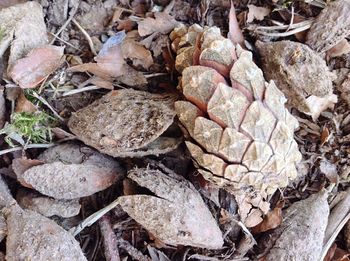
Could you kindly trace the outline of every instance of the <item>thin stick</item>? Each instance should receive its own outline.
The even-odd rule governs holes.
[[[124,249],[134,260],[145,261],[151,261],[151,258],[148,257],[142,254],[142,252],[141,252],[134,247],[127,241],[123,239],[118,239],[118,243],[119,247]]]
[[[72,12],[70,16],[67,20],[58,31],[54,34],[54,39],[49,43],[52,44],[56,41],[57,36],[59,36],[61,32],[65,29],[72,20],[77,12],[79,8],[80,2],[82,1],[79,1],[78,5],[76,7]]]
[[[65,121],[55,110],[44,98],[40,96],[35,92],[33,92],[33,96],[38,99],[47,106],[58,119],[63,122]]]
[[[88,42],[91,52],[92,52],[96,57],[97,53],[95,49],[94,44],[90,36],[82,26],[73,18],[72,21],[78,28],[83,34]]]
[[[102,235],[104,248],[105,257],[107,261],[120,261],[119,250],[118,252],[117,242],[117,238],[113,230],[109,214],[105,214],[99,221],[100,230]]]
[[[108,212],[114,208],[119,204],[119,202],[118,198],[105,207],[91,215],[81,222],[78,226],[74,227],[69,230],[72,235],[75,236],[79,234],[85,227],[88,227],[92,225]]]
[[[27,149],[38,148],[48,148],[53,146],[56,144],[51,143],[49,144],[30,144],[25,146],[19,146],[3,150],[0,151],[0,155],[3,155],[11,152],[23,150]]]
[[[57,36],[54,34],[50,32],[49,32],[52,36],[58,40],[59,40],[65,44],[71,47],[76,50],[80,51],[81,50],[70,43],[64,40],[58,36]]]
[[[279,33],[273,33],[261,32],[263,31],[258,32],[258,34],[273,37],[284,37],[296,34],[297,33],[304,31],[310,28],[311,26],[311,24],[298,28],[297,28],[293,30],[287,32]]]
[[[87,86],[79,89],[75,89],[70,91],[64,92],[62,96],[67,96],[72,95],[86,91],[97,90],[102,88],[94,85],[90,85],[92,86]]]
[[[262,30],[272,31],[275,30],[281,30],[289,28],[289,29],[293,29],[302,27],[306,25],[311,25],[313,21],[312,19],[297,23],[295,23],[291,25],[286,25],[268,26],[259,26],[255,28],[255,29],[259,31]]]

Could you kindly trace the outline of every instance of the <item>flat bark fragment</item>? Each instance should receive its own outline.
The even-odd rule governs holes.
[[[278,261],[282,260],[287,261],[303,260],[304,261],[319,261],[322,250],[324,237],[329,215],[329,206],[327,200],[327,192],[323,190],[320,192],[312,195],[308,198],[304,200],[296,202],[292,206],[288,208],[284,214],[284,219],[282,225],[272,233],[271,238],[277,239],[273,246],[265,257],[265,261]]]
[[[119,203],[124,210],[154,236],[163,242],[170,245],[187,245],[204,248],[215,249],[221,248],[223,244],[222,234],[216,222],[199,194],[195,189],[192,184],[180,176],[171,174],[167,175],[159,170],[154,170],[148,169],[135,169],[129,172],[128,177],[137,182],[140,186],[145,187],[152,191],[157,196],[145,195],[137,195],[123,196],[119,198]]]
[[[306,43],[313,49],[318,52],[324,52],[328,50],[337,44],[350,34],[350,0],[338,0],[328,3],[327,7],[323,9],[321,13],[317,17],[313,23],[307,35]]]

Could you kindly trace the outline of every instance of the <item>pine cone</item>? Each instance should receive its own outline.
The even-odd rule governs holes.
[[[182,74],[180,87],[186,100],[175,102],[175,108],[179,119],[189,134],[189,138],[186,144],[199,171],[206,179],[226,189],[234,194],[238,204],[241,218],[248,227],[253,226],[261,221],[261,215],[269,210],[269,197],[279,188],[287,186],[289,180],[297,177],[296,163],[301,160],[301,154],[293,137],[293,133],[298,126],[298,122],[288,111],[285,107],[286,100],[282,92],[278,89],[273,81],[265,82],[262,70],[253,62],[252,53],[242,49],[239,45],[235,46],[230,40],[222,36],[219,27],[208,27],[202,28],[196,24],[188,28],[183,27],[175,29],[171,35],[174,50],[177,52],[176,67]]]

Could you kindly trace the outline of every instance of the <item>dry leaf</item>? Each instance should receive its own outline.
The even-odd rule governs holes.
[[[13,160],[13,168],[21,184],[28,187],[33,188],[43,194],[58,199],[73,199],[88,196],[107,188],[123,177],[124,171],[116,160],[91,149],[86,147],[71,143],[66,143],[48,149],[37,158],[44,164],[31,167],[24,171],[18,167],[20,159]]]
[[[328,3],[327,7],[323,9],[321,13],[317,17],[314,21],[307,35],[307,39],[306,43],[313,49],[318,52],[324,52],[336,45],[346,37],[350,34],[350,18],[349,14],[350,10],[350,2],[346,0],[337,0]]]
[[[180,22],[176,21],[174,17],[165,12],[155,12],[154,14],[154,18],[153,18],[148,17],[138,22],[138,30],[139,34],[141,37],[149,35],[155,33],[167,34],[180,24]]]
[[[298,260],[319,261],[321,256],[322,246],[329,215],[329,207],[327,201],[327,197],[328,193],[325,189],[320,192],[315,194],[304,200],[296,202],[290,207],[286,211],[283,215],[283,222],[281,226],[273,232],[269,239],[275,239],[274,245],[265,258],[266,261],[279,261],[283,260],[287,261]]]
[[[68,125],[71,131],[81,140],[88,145],[93,147],[104,153],[108,154],[115,157],[138,156],[138,157],[151,154],[158,154],[168,152],[174,149],[174,145],[172,142],[169,147],[164,143],[157,141],[157,138],[172,124],[175,113],[173,109],[173,102],[175,97],[171,95],[158,95],[139,91],[123,89],[123,90],[112,91],[90,105],[72,114],[69,120]],[[168,141],[163,139],[164,142]]]
[[[25,3],[12,6],[1,10],[0,13],[1,28],[5,29],[4,35],[0,40],[0,56],[2,56],[9,46],[11,46],[9,60],[8,59],[9,69],[13,64],[14,62],[28,54],[31,50],[47,43],[47,35],[46,26],[44,21],[42,7],[36,2],[31,1]]]
[[[141,66],[145,69],[148,70],[151,65],[153,65],[153,58],[151,52],[144,47],[141,43],[135,41],[135,39],[129,38],[128,37],[122,42],[121,46],[122,52],[124,59],[130,59],[133,61],[133,65],[136,66]]]
[[[72,217],[78,215],[81,207],[79,203],[79,200],[75,199],[71,200],[61,200],[47,197],[34,192],[29,190],[21,189],[17,192],[16,199],[21,208],[31,210],[40,214],[47,217],[55,216],[59,216],[65,218]]]
[[[204,248],[215,249],[221,248],[223,244],[222,234],[216,222],[201,197],[192,184],[182,177],[172,173],[167,175],[159,170],[147,168],[148,169],[135,169],[129,172],[128,177],[136,182],[141,186],[147,188],[157,196],[145,195],[139,195],[123,196],[119,198],[119,203],[123,209],[125,211],[153,235],[160,240],[169,245],[187,245]]]
[[[327,143],[330,137],[330,135],[329,131],[327,127],[324,127],[321,134],[321,142],[320,146],[322,147],[325,143]]]
[[[104,44],[98,55],[95,58],[96,63],[87,63],[79,65],[74,66],[68,69],[69,71],[76,72],[89,72],[94,74],[104,79],[110,80],[123,74],[123,67],[125,64],[122,53],[121,48],[121,44],[125,37],[125,32],[121,31],[116,34],[108,39]]]
[[[12,65],[8,71],[10,77],[22,88],[34,88],[41,82],[50,74],[56,70],[63,62],[62,58],[64,49],[64,47],[53,46],[49,45],[45,45],[34,49],[24,58],[18,60]]]
[[[269,15],[271,11],[270,10],[270,9],[263,7],[258,7],[254,5],[248,5],[249,11],[248,10],[247,21],[245,22],[249,23],[253,21],[254,19],[260,21],[262,21],[263,20],[265,16]]]
[[[244,38],[241,30],[239,27],[239,26],[236,15],[234,5],[232,0],[231,1],[231,6],[229,14],[229,32],[227,37],[234,43],[236,44],[240,44],[243,48],[245,46],[244,42]]]
[[[331,58],[341,56],[350,52],[350,45],[346,38],[342,40],[334,46],[328,50],[327,51],[327,56]]]
[[[21,93],[17,99],[16,102],[15,112],[21,113],[22,112],[32,113],[37,111],[37,109],[35,105],[26,98],[22,90]]]
[[[315,52],[306,45],[300,43],[289,41],[282,41],[267,43],[258,41],[256,45],[262,57],[262,63],[265,75],[270,80],[274,80],[277,85],[286,96],[288,100],[288,104],[307,114],[312,116],[314,120],[317,119],[321,112],[328,108],[333,106],[337,101],[337,96],[333,94],[333,88],[332,81],[334,76],[329,70],[324,60]]]
[[[252,228],[253,233],[259,233],[264,232],[269,230],[274,229],[281,225],[282,221],[282,209],[278,207],[276,207],[264,217],[263,221],[258,225]]]
[[[11,195],[6,183],[1,178],[0,183],[0,204],[3,208],[2,211],[6,219],[7,228],[6,249],[6,260],[72,260],[83,261],[87,260],[84,255],[78,243],[73,236],[53,221],[41,215],[29,210],[25,210],[21,209]]]

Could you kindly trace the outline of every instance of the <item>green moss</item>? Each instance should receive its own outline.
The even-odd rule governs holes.
[[[43,112],[39,112],[31,113],[21,112],[23,113],[13,113],[11,116],[11,123],[6,125],[1,131],[0,129],[0,134],[6,134],[5,140],[10,146],[14,146],[13,141],[17,141],[19,143],[23,143],[27,144],[34,143],[47,143],[51,142],[52,138],[51,128],[56,124],[55,119],[49,115]]]

